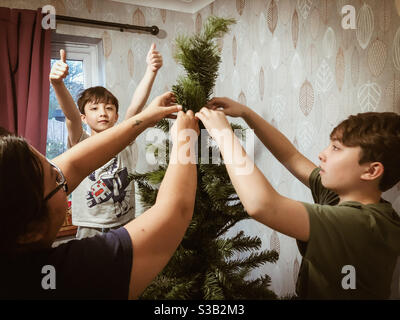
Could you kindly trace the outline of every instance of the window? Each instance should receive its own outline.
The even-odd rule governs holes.
[[[64,49],[67,53],[67,63],[69,67],[69,76],[63,81],[76,103],[77,98],[81,91],[89,87],[99,85],[104,86],[104,74],[103,51],[101,39],[63,35],[53,33],[52,40],[51,67],[60,57],[60,49]],[[48,117],[48,128],[46,150],[46,157],[52,159],[67,150],[67,140],[68,134],[65,122],[65,117],[57,101],[53,87],[50,84],[49,114]]]
[[[64,83],[72,96],[76,104],[77,98],[81,91],[89,87],[96,86],[104,86],[104,69],[102,39],[98,39],[57,34],[53,32],[52,36],[51,67],[60,57],[60,49],[64,49],[67,54],[67,63],[69,67],[69,75],[64,79]],[[49,114],[48,112],[48,128],[46,150],[46,157],[52,159],[67,150],[67,144],[68,134],[66,126],[66,119],[57,101],[53,87],[50,84]],[[77,227],[72,225],[71,210],[71,201],[69,201],[69,209],[66,215],[65,220],[56,238],[70,237],[75,235]],[[85,127],[84,130],[89,131]]]

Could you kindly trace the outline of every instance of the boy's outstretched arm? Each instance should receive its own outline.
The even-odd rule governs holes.
[[[317,166],[300,153],[288,139],[278,130],[271,125],[250,108],[228,98],[215,98],[209,101],[208,107],[212,109],[220,109],[227,115],[234,117],[242,117],[261,141],[282,165],[283,165],[299,180],[309,188],[309,177],[311,173]]]
[[[83,132],[80,112],[79,111],[70,93],[62,80],[68,76],[68,66],[66,63],[66,53],[62,48],[60,51],[60,60],[55,63],[52,68],[49,77],[51,83],[54,89],[56,96],[58,102],[66,118],[66,123],[70,145],[73,146],[78,142]]]
[[[175,132],[170,162],[158,192],[156,202],[151,208],[128,224],[125,227],[131,236],[133,248],[133,262],[132,266],[129,298],[137,298],[166,265],[179,245],[192,218],[195,200],[197,179],[196,159],[194,150],[199,132],[198,122],[191,110],[186,113],[181,111],[171,130]],[[177,139],[177,133],[183,133],[183,139],[188,128],[190,136],[189,141]],[[176,161],[172,159],[179,159],[179,153],[183,153],[183,157],[190,161]],[[186,152],[188,147],[193,151],[189,156]]]
[[[203,123],[220,148],[227,170],[233,185],[245,209],[250,216],[260,222],[282,233],[303,241],[308,241],[309,237],[309,216],[303,204],[285,197],[276,192],[262,173],[248,156],[242,147],[239,140],[233,132],[223,112],[211,110],[204,108],[196,115]]]
[[[125,120],[135,115],[140,112],[143,108],[149,96],[155,79],[158,71],[162,66],[163,61],[160,53],[156,49],[156,45],[153,43],[148,53],[146,58],[147,68],[144,76],[139,84],[136,89],[132,97],[130,105],[126,113]]]

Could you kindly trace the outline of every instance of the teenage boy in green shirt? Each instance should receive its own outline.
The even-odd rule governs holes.
[[[400,179],[400,116],[395,113],[367,113],[351,116],[336,127],[330,135],[331,141],[328,147],[319,154],[319,167],[300,154],[286,137],[249,108],[228,98],[215,98],[196,115],[203,123],[219,146],[232,182],[246,210],[252,218],[282,233],[295,238],[303,258],[296,287],[299,298],[306,299],[388,299],[397,259],[400,254],[400,218],[389,203],[381,198],[382,193],[395,185]],[[294,176],[311,189],[315,204],[304,203],[287,198],[275,191],[265,177],[243,150],[238,139],[233,133],[225,115],[243,118],[267,148]],[[254,169],[244,174],[243,167]]]

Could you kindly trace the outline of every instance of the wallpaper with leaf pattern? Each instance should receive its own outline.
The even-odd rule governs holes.
[[[48,4],[54,5],[58,14],[106,21],[144,25],[156,25],[165,32],[166,37],[160,38],[145,34],[106,29],[59,24],[56,32],[61,33],[102,38],[106,65],[106,86],[120,99],[121,113],[125,112],[131,97],[145,70],[145,55],[153,41],[164,56],[164,64],[156,80],[149,100],[172,87],[182,70],[173,59],[174,38],[179,34],[199,31],[203,22],[210,14],[235,18],[239,21],[232,29],[231,33],[218,42],[223,56],[215,91],[217,96],[227,96],[246,104],[284,133],[295,146],[308,158],[318,164],[318,154],[328,144],[330,131],[342,120],[355,113],[369,111],[394,111],[400,113],[400,0],[218,0],[193,15],[142,6],[135,6],[103,0],[54,0],[42,1],[0,0],[0,6],[33,9]],[[242,229],[250,235],[256,234],[263,239],[263,249],[275,248],[281,255],[277,264],[268,264],[253,271],[253,277],[267,272],[272,278],[272,289],[280,296],[293,295],[301,259],[294,240],[254,221],[246,221],[236,225],[236,230]],[[287,171],[256,138],[254,161],[278,192],[296,200],[312,202],[310,192]],[[341,9],[348,3],[356,8],[356,30],[346,30],[341,27],[342,16]],[[392,202],[396,210],[400,213],[400,184],[384,194],[384,198]],[[145,134],[138,138],[140,159],[138,170],[148,170],[144,160]],[[393,282],[393,298],[400,298],[400,262],[399,258],[397,277]],[[230,119],[243,125],[244,121]]]

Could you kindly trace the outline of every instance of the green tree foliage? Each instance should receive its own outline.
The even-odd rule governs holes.
[[[207,137],[207,145],[208,157],[199,153],[198,170],[198,180],[195,207],[192,221],[178,249],[162,272],[142,294],[141,299],[273,299],[277,296],[269,289],[270,277],[266,275],[254,280],[248,280],[251,270],[268,262],[273,263],[277,261],[279,254],[275,251],[259,251],[261,247],[261,238],[247,236],[241,231],[232,237],[227,236],[228,231],[239,222],[249,218],[233,187],[221,157],[216,161],[212,156],[213,152],[219,153]],[[178,103],[183,105],[184,110],[192,109],[195,113],[202,108],[211,97],[218,74],[218,67],[221,60],[217,45],[215,40],[227,33],[231,24],[236,22],[232,19],[225,19],[212,16],[206,22],[201,33],[190,36],[179,36],[176,40],[176,59],[186,69],[186,75],[179,78],[173,89]],[[165,164],[150,172],[132,175],[138,185],[142,204],[145,209],[150,208],[155,202],[159,186],[165,174],[168,158]],[[166,133],[169,129],[169,123],[165,121],[158,124]],[[154,155],[161,155],[162,146],[153,146]],[[168,154],[170,144],[166,144],[164,152]],[[232,126],[235,130],[241,127]],[[199,151],[201,145],[199,140]]]

